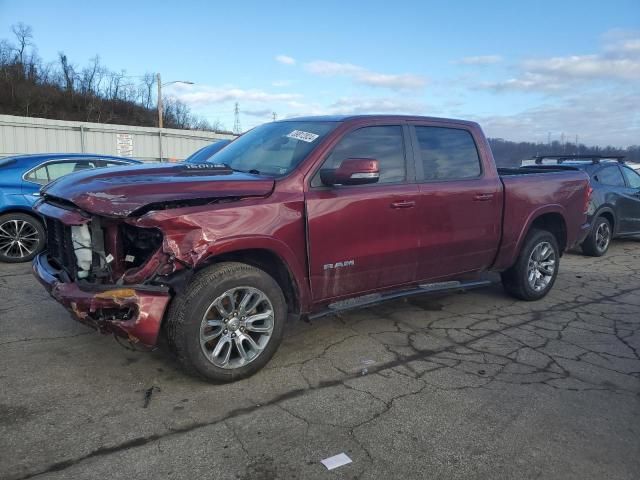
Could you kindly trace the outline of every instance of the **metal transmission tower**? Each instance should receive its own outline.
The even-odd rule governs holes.
[[[233,132],[235,134],[240,135],[242,130],[241,129],[239,113],[239,104],[237,101],[235,104],[234,114],[235,118]]]

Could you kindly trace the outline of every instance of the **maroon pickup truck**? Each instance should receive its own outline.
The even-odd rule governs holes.
[[[486,271],[500,272],[506,292],[525,301],[545,297],[556,280],[561,254],[585,237],[589,230],[585,217],[590,193],[586,174],[572,170],[497,169],[488,144],[478,124],[466,121],[407,116],[353,116],[349,117],[308,117],[270,123],[253,129],[216,154],[209,164],[147,165],[75,173],[45,186],[36,209],[46,220],[49,249],[34,260],[33,269],[38,279],[75,319],[144,346],[155,346],[161,331],[187,370],[212,380],[229,381],[248,376],[266,364],[278,348],[287,317],[301,316],[314,317],[401,296],[487,285]]]

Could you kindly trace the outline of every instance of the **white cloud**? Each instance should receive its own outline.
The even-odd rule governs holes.
[[[460,59],[457,63],[467,65],[487,65],[499,63],[503,60],[502,56],[498,55],[484,55],[480,56],[471,56]]]
[[[542,74],[546,74],[552,77],[591,79],[640,80],[640,59],[628,58],[612,58],[601,55],[596,54],[592,55],[578,55],[537,60],[527,60],[522,65],[527,71]]]
[[[272,118],[273,113],[271,109],[265,109],[249,110],[243,109],[242,112],[243,114],[256,117],[263,118],[267,118],[265,117]]]
[[[188,89],[184,88],[175,89],[172,95],[176,98],[191,106],[202,106],[212,104],[223,103],[233,101],[240,101],[262,103],[283,102],[301,98],[301,95],[293,93],[272,93],[257,89],[244,89],[232,87],[217,87],[209,86],[195,85]]]
[[[561,79],[537,73],[525,72],[518,77],[510,78],[506,80],[494,82],[486,82],[479,84],[480,88],[492,90],[496,92],[513,91],[541,91],[550,92],[562,90],[567,88],[567,83]]]
[[[426,105],[420,100],[407,98],[389,97],[384,98],[372,97],[342,97],[328,105],[324,105],[317,103],[307,103],[296,101],[287,102],[287,106],[292,110],[287,116],[321,115],[333,115],[384,114],[423,114],[427,109]],[[432,109],[428,110],[433,113]]]
[[[398,90],[415,90],[422,89],[427,83],[427,79],[423,76],[411,74],[386,74],[371,71],[363,67],[347,63],[341,63],[321,60],[317,60],[306,64],[305,69],[313,74],[325,76],[345,76],[351,78],[355,83],[376,87],[386,88]]]
[[[420,114],[425,112],[426,107],[422,101],[400,98],[358,98],[351,97],[347,98],[340,98],[328,107],[329,112],[336,114],[364,114],[385,113],[408,114]]]
[[[294,65],[297,61],[292,57],[286,55],[280,54],[282,55],[277,55],[275,58],[276,61],[282,64],[289,65]]]
[[[571,140],[578,134],[580,143],[591,145],[609,145],[624,147],[637,144],[640,137],[640,111],[629,109],[629,105],[640,105],[640,93],[622,93],[614,95],[603,95],[601,91],[585,95],[573,96],[562,101],[543,105],[516,114],[485,116],[472,118],[480,123],[488,136],[503,138],[516,141],[539,141],[546,142],[549,131],[558,140],[563,132]]]
[[[293,82],[289,80],[279,80],[271,82],[271,85],[278,88],[290,86]]]
[[[606,42],[600,52],[591,54],[560,56],[523,60],[518,67],[519,73],[515,77],[502,81],[481,84],[480,87],[498,91],[514,90],[519,91],[542,91],[547,92],[567,90],[573,90],[579,85],[610,83],[627,83],[640,81],[640,34],[619,33],[604,35]]]

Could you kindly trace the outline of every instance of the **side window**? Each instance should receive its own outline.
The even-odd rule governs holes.
[[[594,175],[594,179],[598,182],[605,185],[614,186],[625,186],[624,180],[620,171],[617,166],[609,166],[600,170]]]
[[[622,170],[625,177],[630,188],[640,188],[640,174],[639,174],[630,168],[626,167],[623,167]]]
[[[37,168],[28,173],[25,178],[26,180],[37,183],[43,185],[49,183],[49,179],[46,165]]]
[[[420,157],[423,165],[424,179],[428,181],[439,180],[450,180],[472,178],[480,176],[481,172],[480,160],[476,146],[472,136],[468,130],[438,127],[424,127],[416,126],[415,129],[418,142]]]
[[[366,127],[350,132],[341,139],[325,162],[322,168],[337,168],[347,158],[366,158],[379,160],[380,176],[378,183],[396,183],[403,182],[406,178],[406,166],[402,130],[402,126],[375,126]],[[313,182],[314,186],[321,185],[318,177]]]
[[[79,160],[77,161],[73,161],[57,162],[51,163],[47,165],[47,169],[49,174],[50,181],[52,181],[63,176],[75,172],[95,168],[95,163],[91,161],[83,160]]]
[[[107,167],[124,166],[129,164],[126,163],[116,162],[112,162],[106,161],[108,162],[104,162],[102,166]]]

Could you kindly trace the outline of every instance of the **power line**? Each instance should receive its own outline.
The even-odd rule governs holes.
[[[234,133],[239,135],[240,134],[242,130],[241,129],[239,111],[239,103],[237,102],[235,103],[234,116],[235,117],[233,131]]]

